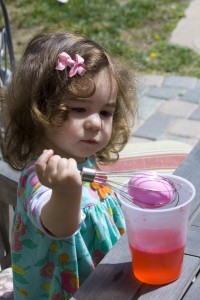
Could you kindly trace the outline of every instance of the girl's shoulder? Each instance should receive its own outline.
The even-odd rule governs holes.
[[[35,163],[38,157],[33,157],[32,159],[28,160],[26,164],[21,173],[23,175],[28,173],[29,174],[33,172],[35,172]]]
[[[38,158],[34,158],[30,160],[29,160],[21,172],[18,184],[18,187],[21,186],[25,188],[25,187],[28,183],[33,182],[33,178],[34,178],[34,182],[36,181],[35,179],[37,176],[36,177],[35,163],[37,159]]]

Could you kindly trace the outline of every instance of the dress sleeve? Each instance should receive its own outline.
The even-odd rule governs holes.
[[[31,221],[34,225],[48,236],[51,238],[56,239],[67,238],[65,237],[56,237],[49,232],[43,225],[41,219],[41,212],[43,207],[49,200],[51,198],[52,190],[47,187],[44,186],[40,183],[35,170],[35,166],[36,165],[32,164],[26,168],[22,173],[19,184],[18,192],[21,191],[20,196],[24,199],[22,199],[28,216]],[[81,226],[81,224],[85,218],[85,214],[81,209],[81,220],[76,232],[72,235],[75,235],[79,230]],[[22,189],[24,189],[24,193],[23,191]]]

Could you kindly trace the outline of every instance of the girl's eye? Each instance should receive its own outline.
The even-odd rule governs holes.
[[[113,112],[109,111],[101,111],[100,114],[105,117],[109,117],[113,115]]]
[[[72,113],[73,112],[79,113],[83,113],[87,110],[84,108],[80,108],[76,107],[78,108],[71,108]]]

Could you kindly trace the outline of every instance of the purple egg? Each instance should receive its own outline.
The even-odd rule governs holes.
[[[131,177],[128,183],[128,194],[133,198],[133,202],[139,206],[145,208],[156,208],[161,207],[171,202],[173,197],[173,185],[163,176],[159,175],[155,173],[143,173],[139,174],[139,173]]]

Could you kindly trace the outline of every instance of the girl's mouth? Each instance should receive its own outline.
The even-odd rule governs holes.
[[[85,142],[83,143],[94,145],[92,144],[97,144],[97,141],[95,140],[82,140],[82,142]]]

